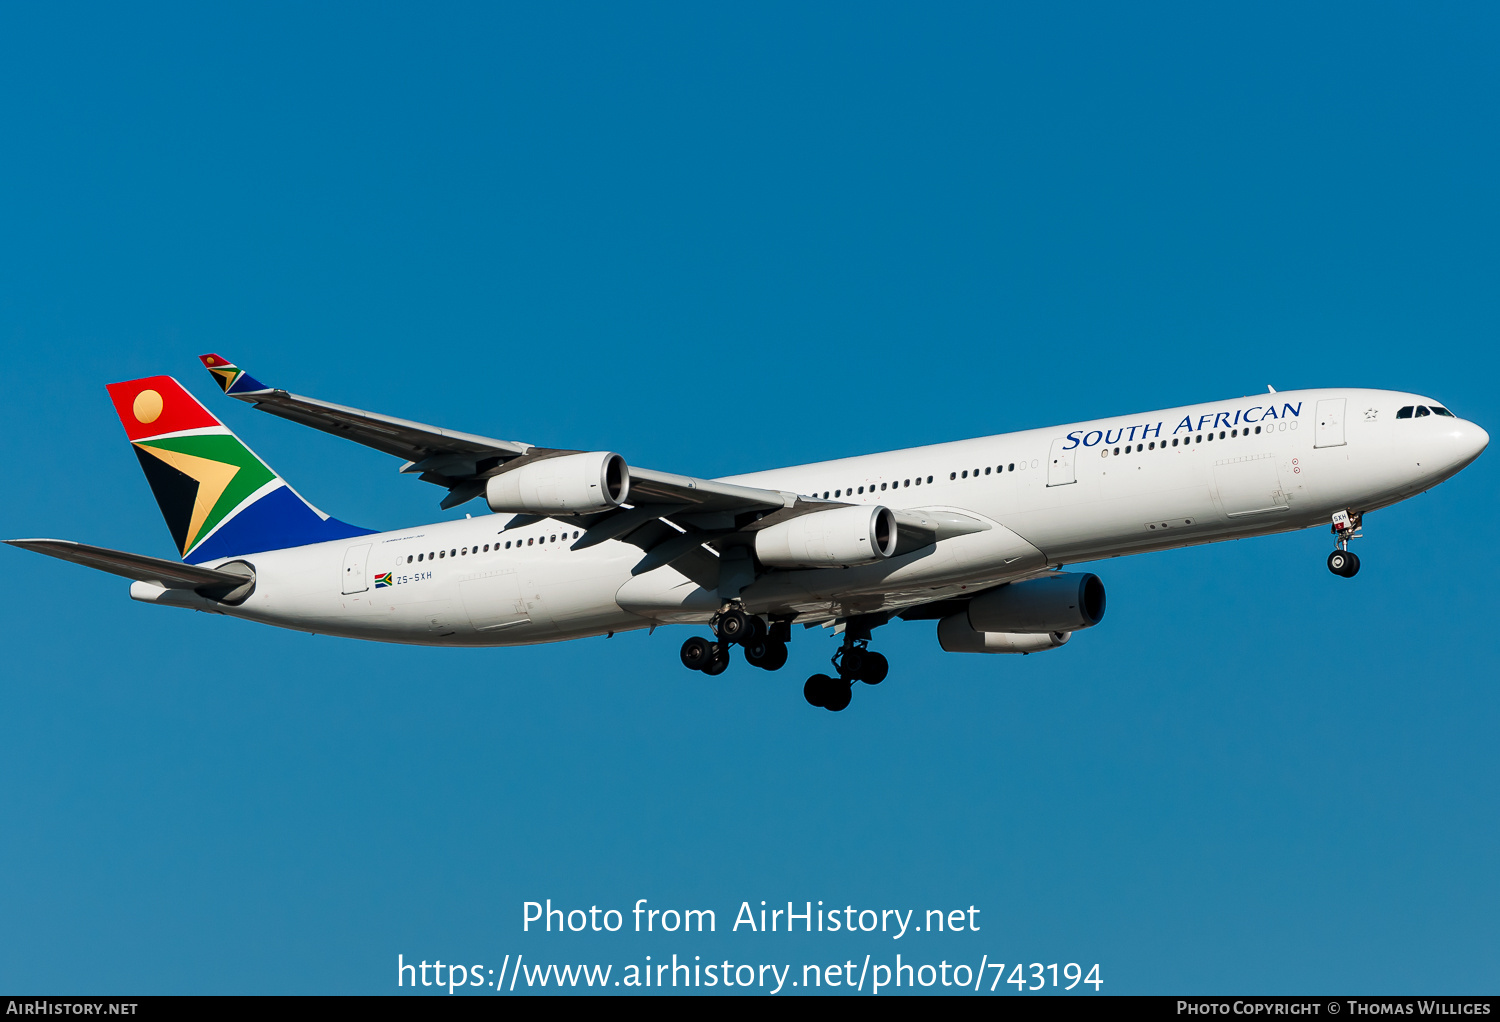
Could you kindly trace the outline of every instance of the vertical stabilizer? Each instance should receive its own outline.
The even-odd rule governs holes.
[[[372,530],[355,527],[328,516],[309,504],[170,376],[158,376],[108,385],[107,389],[182,558],[192,563],[367,534]]]

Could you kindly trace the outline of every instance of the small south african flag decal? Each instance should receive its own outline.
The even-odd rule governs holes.
[[[388,572],[375,575],[375,588],[381,588],[390,587],[394,585],[391,572]]]

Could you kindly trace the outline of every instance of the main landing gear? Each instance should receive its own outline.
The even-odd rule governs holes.
[[[1353,539],[1362,537],[1360,532],[1361,516],[1358,512],[1345,510],[1335,513],[1332,517],[1332,531],[1336,537],[1338,548],[1327,557],[1327,567],[1333,574],[1348,578],[1352,577],[1359,572],[1360,562],[1357,555],[1348,550],[1348,542]]]
[[[748,613],[738,606],[730,606],[718,614],[713,623],[716,641],[694,635],[683,643],[680,656],[685,667],[712,675],[720,674],[727,668],[732,647],[737,644],[743,647],[746,663],[768,671],[778,670],[786,664],[788,657],[787,641],[790,637],[790,625],[787,621],[776,622],[768,627],[762,618]]]
[[[868,649],[869,628],[846,628],[844,643],[831,659],[838,677],[821,674],[812,675],[804,685],[804,696],[809,704],[837,712],[846,708],[852,700],[852,684],[857,681],[876,686],[886,678],[889,667],[887,659],[881,654]]]

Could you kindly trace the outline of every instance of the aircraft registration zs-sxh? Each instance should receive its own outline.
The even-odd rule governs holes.
[[[1332,524],[1337,546],[1327,559],[1329,571],[1353,577],[1360,561],[1348,548],[1365,514],[1420,493],[1460,471],[1484,451],[1489,434],[1427,397],[1355,388],[1283,392],[708,480],[632,467],[618,453],[551,449],[462,433],[315,400],[265,386],[218,354],[200,358],[226,394],[271,413],[403,458],[401,470],[446,488],[445,510],[482,497],[495,514],[387,532],[352,527],[312,507],[170,376],[115,383],[107,388],[183,559],[182,563],[60,540],[9,540],[15,545],[129,578],[131,598],[329,635],[426,645],[497,646],[548,642],[674,623],[709,625],[714,637],[693,636],[680,649],[684,665],[714,676],[726,669],[735,644],[751,665],[773,671],[785,665],[792,624],[833,626],[842,636],[833,676],[816,674],[803,686],[807,702],[838,712],[850,703],[853,682],[881,683],[888,662],[869,647],[871,629],[893,618],[937,620],[938,641],[949,652],[1028,653],[1058,648],[1103,618],[1106,592],[1097,575],[1059,570],[1070,563]]]

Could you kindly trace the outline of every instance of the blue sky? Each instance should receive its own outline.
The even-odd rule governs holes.
[[[9,7],[0,21],[0,316],[5,536],[55,535],[167,557],[171,543],[103,391],[105,382],[173,373],[311,500],[347,521],[382,529],[438,518],[436,489],[396,476],[392,459],[231,404],[216,393],[194,356],[219,350],[275,386],[487,435],[624,454],[634,464],[710,476],[1278,389],[1345,384],[1423,391],[1496,430],[1498,18],[1484,6],[1007,6],[468,6]],[[808,708],[799,685],[835,648],[824,632],[798,633],[785,671],[690,675],[676,663],[684,628],[510,651],[411,649],[294,634],[129,602],[122,580],[6,549],[7,654],[0,684],[0,988],[38,992],[387,992],[397,956],[498,964],[504,955],[623,964],[676,954],[800,963],[857,957],[1100,963],[1106,992],[1481,992],[1500,980],[1496,652],[1493,452],[1437,490],[1367,518],[1357,580],[1330,576],[1322,531],[1104,562],[1110,616],[1057,653],[1019,658],[941,654],[930,623],[897,623],[876,633],[892,677],[838,716]],[[980,907],[982,932],[903,938],[522,934],[523,900],[716,909],[723,932],[741,901],[815,901],[866,908]]]

